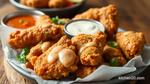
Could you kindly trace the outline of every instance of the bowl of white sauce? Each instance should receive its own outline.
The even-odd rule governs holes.
[[[66,24],[64,29],[65,35],[66,33],[69,37],[73,37],[80,34],[94,34],[101,31],[101,32],[105,32],[105,28],[103,24],[98,21],[89,19],[79,19],[77,20],[73,20]]]

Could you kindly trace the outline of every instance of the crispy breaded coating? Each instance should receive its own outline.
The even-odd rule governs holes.
[[[62,35],[62,30],[59,28],[54,27],[44,28],[39,27],[41,28],[39,28],[35,26],[34,27],[24,30],[21,31],[17,31],[10,34],[8,42],[9,43],[11,47],[16,48],[18,48],[31,47],[35,45],[41,41],[54,40],[55,40],[61,37]]]
[[[79,65],[79,67],[77,71],[76,72],[77,77],[83,78],[89,75],[96,70],[97,67],[95,67],[89,66]]]
[[[48,1],[50,0],[20,0],[20,3],[27,6],[35,8],[44,8],[48,7]]]
[[[105,34],[103,32],[99,32],[93,35],[83,34],[81,34],[76,36],[72,38],[73,45],[74,44],[75,44],[78,50],[78,55],[79,53],[80,57],[81,64],[90,66],[94,66],[101,65],[103,62],[102,56],[101,56],[103,52],[103,48],[105,44],[106,38]]]
[[[47,27],[50,27],[52,24],[51,17],[50,17],[47,15],[43,15],[41,16],[36,20],[36,24],[34,25],[41,27],[45,27],[43,28]]]
[[[63,59],[61,59],[62,54],[61,52],[67,49],[71,50],[71,52],[75,52],[69,55],[69,59],[71,55],[75,53],[76,48],[75,47],[72,43],[70,39],[68,37],[64,36],[58,41],[58,42],[51,47],[39,57],[35,63],[34,69],[37,75],[38,75],[44,79],[60,79],[66,77],[68,77],[69,73],[75,72],[76,71],[78,67],[77,66],[77,62],[78,56],[76,56],[76,54],[74,59],[70,61],[71,60],[66,60],[69,61],[71,62],[67,64],[69,66],[65,66],[62,62]],[[67,58],[68,58],[66,53],[68,52],[64,52],[64,54],[66,54],[64,59]],[[49,55],[50,57],[52,53],[53,54],[53,58],[49,59]],[[58,56],[59,58],[56,57]],[[53,61],[48,61],[51,60]],[[65,60],[64,62],[66,62]]]
[[[50,26],[56,27],[61,29],[63,31],[61,32],[63,35],[64,31],[64,25],[60,24],[57,24],[53,23],[52,18],[49,16],[47,15],[43,15],[39,17],[36,21],[36,26],[44,28],[47,27],[52,27]],[[64,22],[67,23],[69,20],[70,19],[63,18]],[[61,19],[62,19],[62,18],[58,18]]]
[[[31,62],[29,63],[34,67],[35,62],[37,58],[47,50],[50,48],[48,47],[50,47],[56,42],[50,41],[52,42],[48,41],[46,42],[42,42],[41,44],[41,42],[31,48],[29,54],[26,56],[27,62]],[[28,67],[27,65],[26,67]]]
[[[121,52],[122,51],[118,49],[120,48],[115,48],[108,46],[110,45],[105,45],[103,53],[103,56],[106,61],[110,63],[110,62],[112,59],[116,59],[118,63],[118,66],[122,66],[122,65],[126,64],[126,60]]]
[[[95,66],[103,63],[103,60],[101,56],[102,54],[101,50],[100,52],[99,49],[97,47],[93,46],[94,47],[88,47],[82,51],[82,53],[80,55],[80,60],[83,65],[88,65]]]
[[[47,27],[51,27],[51,26],[59,28],[62,30],[61,34],[64,34],[64,25],[60,24],[57,24],[53,23],[52,18],[50,16],[46,15],[43,15],[39,17],[36,21],[36,26],[44,28]],[[67,23],[69,20],[70,19],[63,18],[64,22]],[[62,18],[58,18],[61,19],[62,19]]]
[[[93,42],[100,43],[103,47],[105,45],[106,39],[106,35],[102,32],[98,32],[95,34],[80,34],[76,36],[71,39],[73,43],[77,46],[77,50],[78,49],[82,48],[80,47],[87,43],[89,42]]]
[[[117,10],[117,9],[115,5],[108,5],[108,6],[100,8],[91,8],[86,11],[86,12],[79,14],[74,17],[74,19],[92,19],[100,21],[106,28],[106,32],[108,36],[109,39],[112,38],[117,31],[119,23],[118,22],[117,15],[118,17]]]
[[[43,44],[37,44],[37,45],[31,48],[29,53],[26,57],[27,60],[26,67],[29,68],[32,66],[31,70],[32,69],[33,69],[35,62],[37,59],[42,53],[41,46]],[[30,64],[30,65],[29,66],[29,64]]]
[[[131,59],[137,55],[140,54],[144,46],[145,41],[144,34],[141,32],[128,31],[126,32],[118,32],[116,35],[116,40],[119,46],[126,57],[127,59]]]

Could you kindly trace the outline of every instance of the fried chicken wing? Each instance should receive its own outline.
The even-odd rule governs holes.
[[[50,0],[20,0],[20,3],[30,7],[39,8],[44,8],[48,7],[48,1]]]
[[[91,66],[96,66],[102,64],[103,60],[101,55],[102,55],[103,48],[106,40],[106,37],[104,33],[103,32],[99,32],[93,35],[81,34],[74,37],[72,39],[73,44],[75,44],[78,50],[80,57],[81,64]]]
[[[117,9],[115,5],[110,5],[105,7],[99,8],[92,8],[83,13],[79,14],[74,17],[74,19],[92,19],[100,21],[106,28],[106,32],[108,36],[109,39],[112,38],[117,31],[118,27],[117,11]]]
[[[119,45],[119,46],[126,57],[127,59],[131,59],[135,56],[141,53],[142,50],[144,46],[145,41],[144,34],[141,32],[128,31],[126,32],[119,32],[116,34],[116,38],[117,42]]]
[[[36,25],[31,28],[24,30],[18,31],[11,33],[9,37],[8,42],[9,43],[11,47],[16,48],[31,47],[35,45],[41,41],[56,40],[57,40],[62,36],[64,35],[63,31],[63,27],[58,25],[52,24],[50,20],[49,22],[50,18],[47,16],[40,16],[42,17],[38,19]]]
[[[78,67],[77,68],[77,64],[78,60],[77,62],[78,57],[75,52],[76,50],[75,46],[74,46],[69,38],[65,36],[63,36],[58,42],[51,47],[38,58],[37,59],[34,66],[34,69],[37,75],[41,76],[44,79],[60,79],[68,76],[70,74],[68,73],[74,72],[76,71]]]
[[[103,54],[104,59],[108,62],[111,63],[112,60],[116,60],[117,61],[117,65],[120,66],[124,65],[125,63],[126,65],[126,60],[121,52],[122,51],[118,49],[120,48],[115,48],[108,46],[110,45],[105,45],[104,49]]]

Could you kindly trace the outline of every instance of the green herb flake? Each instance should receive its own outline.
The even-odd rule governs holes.
[[[110,66],[119,66],[119,63],[117,58],[112,58],[110,61]]]
[[[58,19],[58,24],[63,24],[61,25],[65,24],[65,20],[64,19],[60,19],[59,21]]]
[[[21,52],[17,57],[16,59],[20,62],[23,63],[27,62],[26,61],[26,57],[28,54],[30,50],[29,48],[23,48]]]
[[[117,42],[113,41],[109,41],[108,44],[110,47],[117,48],[118,45]]]
[[[23,23],[27,21],[23,19],[21,19],[20,18],[19,23],[23,24]]]
[[[42,39],[39,43],[40,44],[44,43],[43,42]]]
[[[92,54],[91,50],[88,50],[87,53],[87,55],[91,55]]]
[[[51,18],[52,22],[56,24],[63,24],[61,25],[65,24],[65,20],[64,19],[60,19],[57,15],[56,17]]]
[[[54,17],[51,19],[53,23],[58,24],[59,17],[57,16],[55,17]]]
[[[50,34],[47,32],[45,32],[45,35],[48,36]]]

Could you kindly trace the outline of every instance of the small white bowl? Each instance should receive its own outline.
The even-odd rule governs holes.
[[[93,34],[100,31],[103,32],[105,32],[105,28],[103,24],[98,21],[89,19],[76,19],[78,20],[73,20],[66,24],[64,30],[65,34],[69,36],[70,37],[74,37],[75,35],[81,34]],[[93,32],[91,31],[87,31],[86,28],[88,29],[87,26],[88,28],[88,23],[91,24],[89,23],[93,23],[91,25],[89,25],[90,26],[93,24],[94,26],[94,28],[98,29],[94,31]],[[80,33],[78,32],[75,34],[75,32],[73,28],[76,28],[82,32]],[[82,29],[79,28],[79,26],[77,26],[78,24],[82,25]],[[81,22],[84,22],[84,24],[79,23]],[[72,24],[72,28],[70,27]],[[73,33],[71,33],[72,30]],[[96,28],[95,26],[96,24]],[[93,26],[92,27],[93,29]]]

